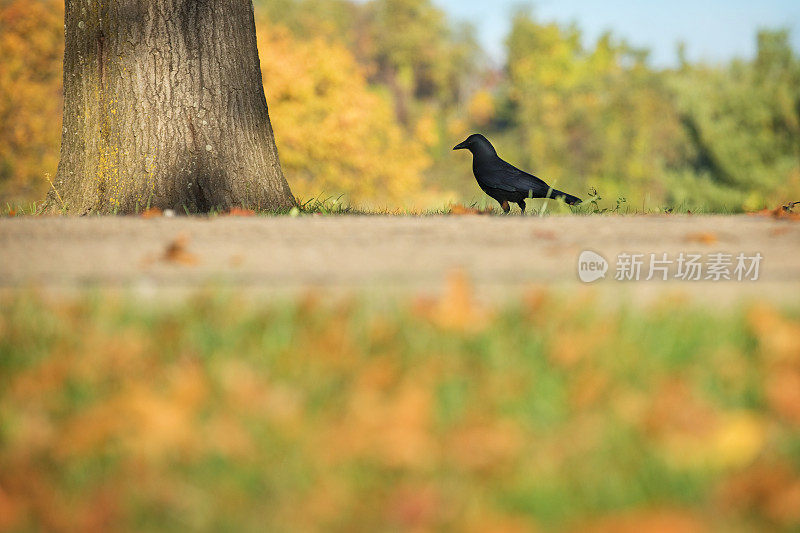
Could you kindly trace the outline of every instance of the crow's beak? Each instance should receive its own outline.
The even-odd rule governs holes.
[[[467,147],[467,141],[465,141],[455,146],[453,149],[454,150],[466,149]]]

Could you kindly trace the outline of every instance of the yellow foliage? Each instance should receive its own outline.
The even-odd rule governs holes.
[[[483,126],[487,125],[492,119],[495,113],[494,98],[487,90],[480,90],[475,93],[468,104],[468,112],[470,119],[478,125]]]
[[[439,142],[439,138],[436,120],[432,114],[426,114],[417,121],[415,128],[415,138],[422,142],[427,148],[432,148]]]
[[[343,46],[329,43],[321,39],[298,41],[286,29],[259,23],[258,30],[262,73],[273,126],[284,172],[296,196],[307,199],[321,194],[330,195],[346,194],[350,202],[380,206],[396,205],[420,188],[421,173],[428,163],[423,146],[405,133],[396,122],[389,99],[370,90],[363,72],[350,52]]]
[[[0,0],[0,199],[16,200],[42,196],[48,185],[43,178],[46,172],[55,173],[59,156],[61,104],[61,80],[63,49],[63,18],[64,2],[60,0]]]

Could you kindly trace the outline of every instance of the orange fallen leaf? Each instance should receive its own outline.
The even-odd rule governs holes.
[[[533,232],[534,237],[539,240],[557,240],[557,234],[553,231],[537,230]]]
[[[759,342],[760,350],[770,364],[781,365],[786,365],[800,370],[800,323],[794,320],[785,318],[772,307],[762,304],[753,307],[748,314],[748,321]]]
[[[494,212],[492,208],[479,209],[474,207],[469,207],[462,204],[454,204],[450,206],[449,214],[454,215],[489,215]]]
[[[749,214],[759,216],[771,217],[776,219],[796,221],[800,221],[800,213],[793,212],[796,206],[800,205],[800,202],[792,202],[778,207],[774,209],[765,209]]]
[[[700,533],[708,530],[703,523],[689,511],[677,509],[660,509],[624,512],[602,518],[594,523],[586,524],[580,527],[576,531],[596,533],[636,533],[640,532],[661,533]]]
[[[162,210],[156,207],[145,210],[141,215],[141,217],[147,219],[151,218],[155,218],[163,216]]]
[[[800,521],[800,479],[791,464],[783,462],[761,462],[732,477],[722,488],[721,492],[722,500],[728,505],[737,509],[748,508],[784,526],[796,526]]]
[[[248,217],[255,216],[255,211],[248,209],[241,208],[237,207],[233,207],[224,215],[228,216],[239,217]]]
[[[687,241],[692,242],[698,242],[703,244],[710,245],[715,244],[718,240],[717,234],[710,232],[698,232],[696,233],[692,233],[687,235]]]
[[[460,270],[453,270],[448,276],[444,293],[438,300],[423,299],[418,301],[415,307],[415,312],[443,329],[463,331],[480,331],[485,327],[491,313],[476,300],[472,283],[466,273]]]
[[[422,486],[408,486],[395,489],[388,497],[386,505],[386,513],[391,522],[400,525],[402,529],[419,530],[425,530],[431,528],[442,511],[442,497],[434,487]]]
[[[187,266],[192,266],[198,263],[197,257],[186,250],[189,240],[187,236],[182,234],[176,237],[173,241],[169,243],[162,257],[164,261],[180,264]]]
[[[790,232],[790,228],[786,226],[783,226],[770,231],[770,236],[780,236]]]
[[[11,494],[6,492],[0,487],[0,530],[9,531],[19,528],[25,515],[26,503],[23,498]]]
[[[793,369],[776,369],[766,378],[766,394],[769,405],[775,411],[784,419],[796,425],[800,426],[800,371]]]

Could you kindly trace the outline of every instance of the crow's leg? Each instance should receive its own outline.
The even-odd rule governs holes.
[[[501,202],[501,206],[505,214],[508,214],[510,211],[510,207],[508,201],[505,201],[505,200]]]
[[[526,210],[526,203],[524,199],[517,202],[522,212],[522,214],[524,214]]]

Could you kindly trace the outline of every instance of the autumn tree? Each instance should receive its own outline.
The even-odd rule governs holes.
[[[48,197],[47,208],[72,213],[131,213],[148,206],[201,212],[238,205],[274,210],[291,206],[294,200],[281,170],[267,108],[259,65],[252,0],[65,0],[64,109],[61,156],[55,183]]]
[[[272,118],[280,134],[278,140],[284,170],[299,198],[306,200],[319,195],[334,196],[345,194],[348,202],[377,207],[410,206],[420,198],[422,172],[429,162],[422,143],[405,132],[395,118],[390,98],[370,89],[364,72],[348,49],[320,38],[303,41],[297,39],[284,27],[263,22],[258,24],[258,35],[262,48],[261,61],[264,84],[271,103]]]

